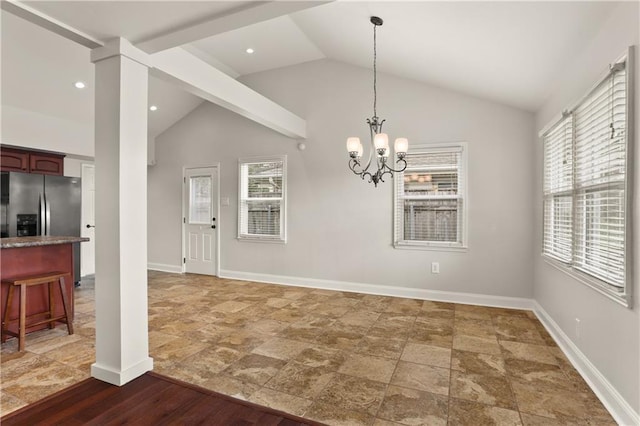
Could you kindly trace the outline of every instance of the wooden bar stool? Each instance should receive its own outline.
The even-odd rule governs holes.
[[[18,277],[4,280],[2,282],[10,285],[2,323],[1,336],[2,344],[7,340],[7,334],[18,338],[19,348],[19,352],[24,351],[26,328],[48,323],[50,330],[54,328],[56,322],[66,323],[69,335],[74,334],[72,320],[70,319],[71,311],[65,285],[65,278],[71,279],[71,274],[57,271],[34,275]],[[43,285],[48,283],[48,293],[49,297],[48,306],[48,310],[27,316],[27,288],[31,286]],[[10,319],[11,308],[13,300],[14,288],[20,286],[20,294],[19,319]],[[56,281],[58,282],[63,303],[64,315],[55,316],[55,305],[54,290]],[[18,333],[8,330],[9,325],[14,322],[19,322]],[[41,318],[40,320],[32,321],[36,318]]]

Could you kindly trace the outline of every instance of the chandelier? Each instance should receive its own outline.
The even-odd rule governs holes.
[[[375,16],[371,16],[370,21],[373,25],[373,105],[373,116],[366,121],[370,129],[370,134],[371,146],[366,164],[364,167],[361,161],[363,151],[363,147],[359,137],[349,137],[347,140],[347,150],[350,156],[349,165],[350,170],[363,179],[368,178],[369,183],[374,183],[375,188],[379,182],[384,182],[383,176],[389,174],[392,178],[394,172],[397,173],[404,171],[408,165],[405,159],[408,148],[408,140],[405,138],[397,138],[394,143],[394,148],[397,158],[398,169],[394,169],[387,164],[388,158],[390,153],[389,144],[389,136],[381,131],[385,120],[381,120],[377,115],[377,73],[376,62],[377,58],[376,43],[376,29],[383,24],[383,20]],[[374,153],[375,153],[375,166],[377,166],[377,171],[372,169]]]

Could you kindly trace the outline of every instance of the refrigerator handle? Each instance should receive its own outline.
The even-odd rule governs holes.
[[[41,192],[39,195],[39,217],[40,235],[44,236],[45,234],[46,236],[46,226],[45,222],[46,216],[45,202],[43,198],[43,194]]]
[[[44,196],[45,209],[46,223],[46,231],[45,235],[50,235],[51,231],[51,215],[50,204],[47,200],[46,197],[46,193]]]

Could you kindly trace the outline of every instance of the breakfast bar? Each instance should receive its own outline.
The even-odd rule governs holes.
[[[61,236],[33,236],[29,237],[0,238],[0,277],[2,281],[1,296],[1,308],[0,313],[4,319],[6,312],[10,321],[7,328],[14,333],[18,333],[18,322],[20,311],[20,297],[13,297],[8,311],[5,311],[12,281],[19,277],[36,276],[49,273],[53,271],[73,277],[74,271],[73,257],[74,243],[89,241],[89,238]],[[54,307],[53,316],[64,316],[64,307],[61,291],[53,291],[50,296],[51,286],[33,286],[28,290],[25,302],[27,317],[47,311],[50,305]],[[73,295],[74,285],[74,279],[66,279],[64,283],[70,312],[68,320],[73,321],[74,301]],[[48,327],[48,323],[43,323],[27,328],[27,333]]]

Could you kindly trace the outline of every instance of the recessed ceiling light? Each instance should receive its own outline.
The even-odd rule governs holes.
[[[76,87],[78,89],[83,89],[87,86],[86,85],[85,83],[81,81],[78,81],[74,83],[74,87]]]
[[[159,108],[155,105],[151,105],[149,109],[152,111],[155,111]]]
[[[252,48],[247,48],[246,51],[246,53],[250,54],[254,53],[254,49]]]

